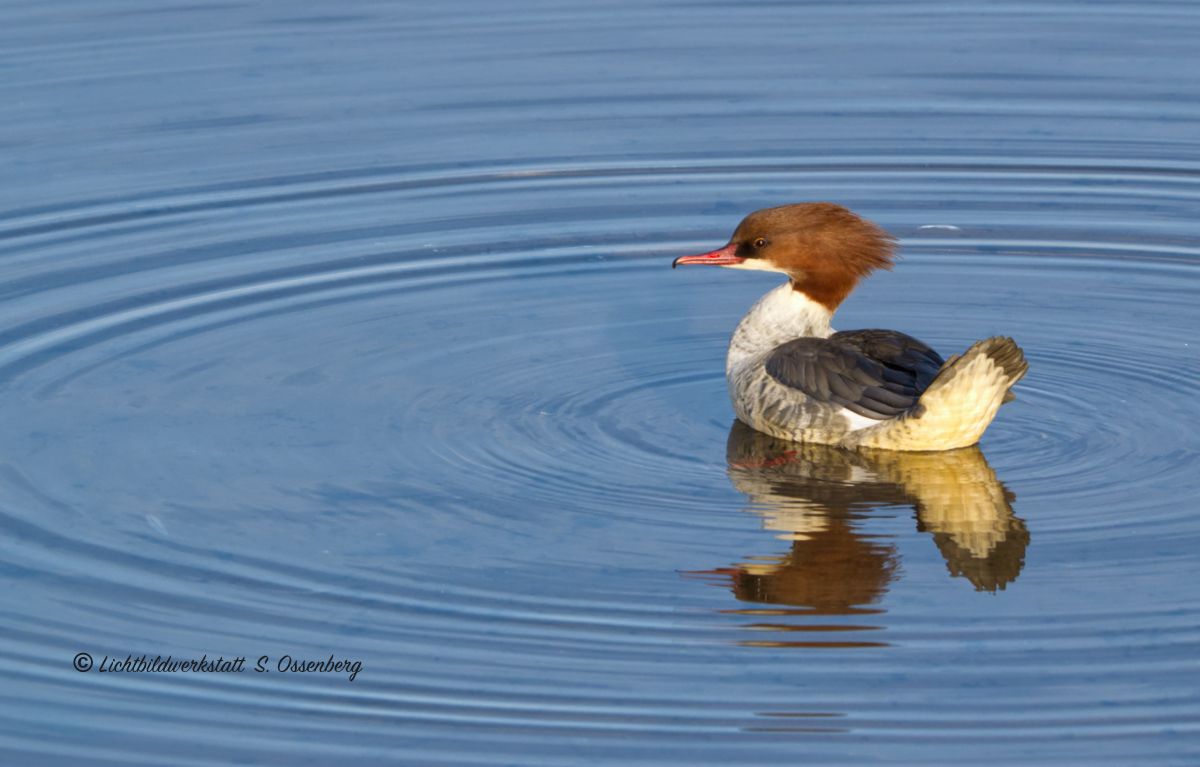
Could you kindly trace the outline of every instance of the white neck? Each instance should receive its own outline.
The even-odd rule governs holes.
[[[826,338],[834,332],[830,326],[833,312],[799,292],[795,291],[788,282],[765,294],[749,311],[738,325],[730,342],[727,358],[727,373],[743,366],[758,356],[785,342],[801,337],[813,337]]]

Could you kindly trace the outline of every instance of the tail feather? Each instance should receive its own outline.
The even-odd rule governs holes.
[[[1001,405],[1012,398],[1010,388],[1026,374],[1028,367],[1021,350],[1010,337],[993,337],[976,343],[962,355],[956,355],[948,359],[915,406],[901,417],[851,434],[844,442],[845,446],[882,448],[894,450],[945,450],[968,446],[977,442]]]

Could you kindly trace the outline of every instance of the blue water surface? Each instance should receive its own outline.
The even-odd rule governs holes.
[[[1200,475],[1195,430],[1200,408],[1200,6],[1177,2],[945,3],[520,2],[516,3],[58,1],[0,6],[0,645],[0,748],[7,764],[791,765],[796,764],[1194,765],[1200,760]],[[719,248],[747,212],[806,199],[839,202],[880,223],[905,246],[897,269],[870,278],[837,313],[836,328],[894,327],[951,354],[988,335],[1012,335],[1024,349],[1031,371],[976,448],[944,455],[876,455],[781,444],[739,427],[729,410],[723,372],[725,343],[737,320],[778,275],[667,267],[675,256]],[[226,671],[139,670],[142,659],[226,664]]]

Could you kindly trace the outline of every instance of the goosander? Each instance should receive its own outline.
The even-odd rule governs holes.
[[[834,312],[864,277],[878,269],[892,269],[897,242],[879,226],[838,205],[823,202],[795,204],[758,211],[744,218],[727,245],[711,253],[677,258],[672,265],[703,264],[785,273],[790,281],[765,294],[738,324],[728,347],[725,376],[737,419],[757,430],[787,440],[832,445],[918,451],[945,450],[975,445],[1002,403],[1012,400],[1011,387],[1024,376],[1029,365],[1011,337],[991,337],[946,360],[922,341],[889,329],[834,332],[830,325]]]

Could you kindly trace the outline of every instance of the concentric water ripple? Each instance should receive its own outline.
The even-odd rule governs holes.
[[[1076,738],[1103,739],[1112,760],[1195,736],[1200,721],[1195,667],[1200,611],[1193,593],[1198,382],[1200,166],[951,158],[677,158],[669,162],[430,167],[289,178],[7,213],[1,232],[0,370],[7,432],[0,459],[0,545],[9,600],[3,654],[6,748],[33,759],[175,762],[375,760],[397,747],[416,763],[552,762],[588,742],[631,764],[735,761],[751,745],[757,762],[790,763],[800,741],[818,761],[864,761],[886,747],[910,760],[934,743],[975,744],[997,757],[1069,758]],[[773,281],[769,275],[670,271],[671,256],[719,244],[746,211],[797,199],[836,199],[881,222],[906,245],[897,272],[873,277],[838,314],[838,328],[889,326],[921,337],[948,355],[997,332],[1017,338],[1032,368],[972,458],[1000,509],[985,529],[966,527],[893,467],[860,464],[850,482],[829,463],[761,465],[749,481],[725,457],[732,420],[723,385],[724,344],[737,318]],[[96,656],[165,655],[361,660],[359,677],[265,673],[228,677],[77,674],[68,662],[80,650]],[[845,555],[820,572],[810,542]],[[841,595],[813,591],[821,574],[848,586]]]

